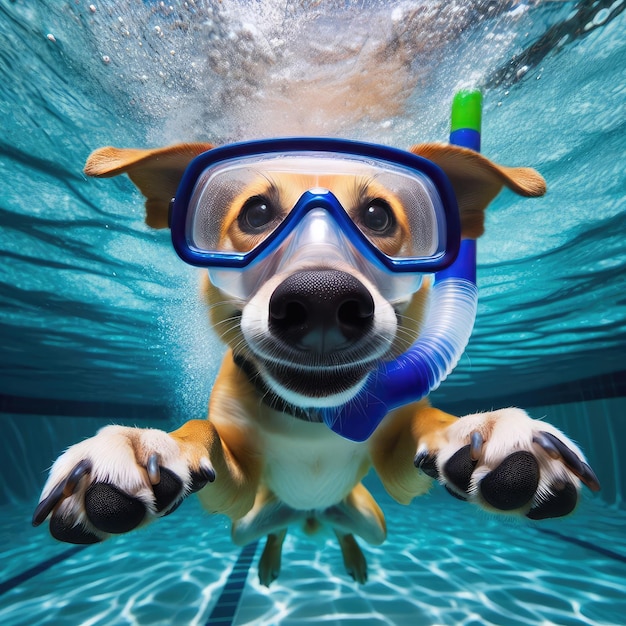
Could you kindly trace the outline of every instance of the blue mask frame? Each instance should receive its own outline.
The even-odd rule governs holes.
[[[433,273],[449,267],[458,255],[460,236],[460,223],[456,198],[450,182],[444,172],[434,163],[424,158],[406,151],[375,144],[331,138],[294,137],[237,143],[212,149],[196,157],[185,170],[171,208],[170,225],[173,245],[178,255],[187,263],[200,267],[242,269],[270,255],[297,225],[304,215],[311,207],[309,191],[304,195],[285,219],[263,242],[247,253],[210,251],[198,249],[189,240],[187,229],[189,206],[196,182],[206,169],[217,164],[250,156],[297,153],[331,153],[373,158],[426,176],[433,184],[442,201],[445,218],[444,240],[445,244],[443,252],[431,257],[415,259],[393,259],[384,254],[363,235],[337,201],[324,194],[317,194],[322,205],[331,215],[359,252],[390,273]]]
[[[382,364],[369,376],[360,392],[345,405],[321,409],[323,421],[334,432],[347,439],[358,442],[368,440],[390,410],[408,403],[418,401],[436,388],[454,368],[466,346],[472,331],[477,304],[476,269],[476,243],[473,239],[460,241],[460,228],[456,201],[447,177],[434,163],[410,153],[382,146],[336,139],[316,138],[287,138],[229,145],[206,152],[192,161],[183,175],[172,210],[171,223],[173,245],[180,257],[189,264],[205,267],[242,268],[264,255],[270,254],[276,241],[285,236],[285,230],[294,227],[302,217],[297,211],[284,222],[280,233],[271,236],[263,247],[247,255],[206,253],[190,248],[185,231],[187,208],[195,182],[208,165],[222,159],[237,158],[269,151],[301,151],[305,149],[365,155],[414,168],[426,173],[434,181],[439,192],[445,195],[444,208],[455,207],[445,217],[452,228],[447,234],[445,255],[435,260],[392,264],[387,266],[391,272],[436,272],[432,293],[433,307],[439,314],[428,318],[420,337],[410,349],[392,362]],[[460,92],[455,97],[452,110],[452,129],[450,143],[480,151],[481,92]],[[357,246],[363,238],[344,211],[337,209],[332,201],[325,208],[330,211],[346,233],[351,233]],[[375,247],[368,243],[362,251],[371,254]],[[379,254],[374,253],[379,262],[385,263]],[[301,212],[311,203],[303,202]]]

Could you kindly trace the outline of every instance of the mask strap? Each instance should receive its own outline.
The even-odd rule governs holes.
[[[369,376],[363,389],[349,402],[344,405],[320,410],[327,426],[342,437],[355,441],[363,441],[369,438],[388,412],[402,405],[419,400],[438,387],[456,365],[468,342],[474,323],[477,304],[476,269],[476,240],[463,240],[456,260],[449,268],[436,274],[432,290],[430,311],[437,314],[429,314],[420,337],[410,349],[392,362],[383,364]],[[461,92],[456,95],[453,103],[450,142],[479,151],[480,146],[480,118],[482,99],[480,92]]]

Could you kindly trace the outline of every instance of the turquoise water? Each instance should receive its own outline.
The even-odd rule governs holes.
[[[192,623],[283,624],[308,622],[387,624],[626,624],[626,520],[624,509],[626,415],[625,193],[626,48],[624,2],[245,2],[93,2],[16,1],[0,0],[0,255],[0,425],[0,511],[0,624],[183,624]],[[459,366],[433,398],[437,405],[459,414],[517,404],[565,429],[585,450],[604,487],[598,497],[587,494],[574,517],[530,525],[489,517],[437,492],[404,509],[388,500],[372,476],[369,483],[387,514],[391,537],[381,548],[367,548],[371,581],[359,588],[344,574],[335,540],[289,535],[280,579],[268,591],[256,582],[256,554],[243,554],[230,543],[226,520],[206,517],[192,499],[177,513],[145,530],[73,553],[29,522],[49,464],[66,447],[111,421],[167,428],[203,412],[221,350],[196,300],[197,273],[177,260],[165,234],[144,227],[141,199],[127,180],[89,181],[80,173],[88,152],[101,145],[155,146],[183,140],[225,141],[283,134],[323,134],[371,140],[403,147],[420,141],[445,140],[450,97],[460,87],[482,87],[485,101],[483,152],[498,162],[536,167],[548,180],[548,196],[529,202],[504,193],[489,208],[486,234],[479,244],[479,312],[473,337]]]
[[[366,548],[370,573],[367,585],[359,586],[342,572],[341,555],[334,537],[305,538],[294,533],[285,542],[281,577],[268,589],[259,585],[256,574],[257,551],[244,585],[234,624],[367,624],[526,625],[623,624],[626,605],[624,590],[626,563],[561,538],[582,535],[587,542],[606,547],[606,537],[611,536],[610,550],[626,554],[626,539],[623,532],[626,515],[589,502],[575,519],[534,525],[504,524],[468,507],[453,506],[445,493],[429,496],[407,509],[381,497],[390,527],[390,541],[379,548]],[[238,555],[229,540],[226,521],[206,516],[195,501],[188,501],[178,513],[142,531],[85,549],[4,594],[0,608],[2,624],[222,624],[226,621],[208,620],[218,606],[228,614],[233,606],[219,598],[232,573]],[[2,540],[13,545],[2,565],[8,577],[67,549],[67,545],[54,544],[42,533],[34,533],[24,522],[32,511],[16,506],[3,521]],[[558,531],[557,537],[545,531]]]

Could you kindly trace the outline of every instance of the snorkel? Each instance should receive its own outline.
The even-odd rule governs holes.
[[[334,432],[347,439],[358,442],[367,440],[391,410],[408,403],[418,401],[437,388],[457,364],[468,342],[473,328],[477,305],[476,268],[476,240],[463,240],[456,261],[446,269],[435,273],[430,299],[429,313],[419,338],[410,349],[391,362],[384,363],[369,376],[360,392],[343,406],[321,409],[323,421]],[[479,91],[457,93],[452,104],[450,143],[479,151],[482,97]]]

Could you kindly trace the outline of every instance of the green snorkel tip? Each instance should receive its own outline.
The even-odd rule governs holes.
[[[457,92],[453,99],[451,117],[451,132],[461,129],[469,129],[481,132],[482,102],[482,95],[480,91],[475,90],[473,91],[461,91]]]
[[[451,112],[451,120],[450,143],[471,149],[480,153],[481,120],[482,114],[482,95],[480,91],[475,90],[473,91],[461,91],[457,92],[453,100]]]

